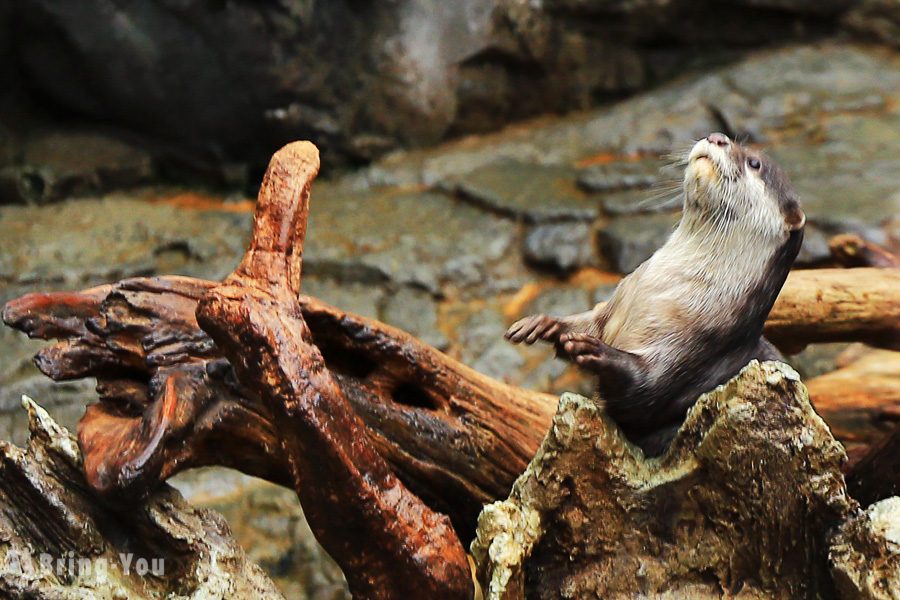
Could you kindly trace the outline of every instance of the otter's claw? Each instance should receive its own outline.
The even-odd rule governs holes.
[[[534,315],[522,319],[516,322],[509,328],[505,334],[505,338],[513,343],[519,343],[534,344],[537,340],[551,341],[555,341],[561,331],[562,326],[557,319],[544,315]]]

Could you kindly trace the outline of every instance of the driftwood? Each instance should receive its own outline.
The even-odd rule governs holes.
[[[31,400],[23,400],[29,416],[30,441],[25,449],[0,441],[0,597],[11,598],[151,600],[163,597],[191,600],[218,598],[283,598],[261,569],[249,562],[220,515],[191,507],[175,490],[164,484],[143,502],[132,504],[105,504],[91,492],[84,479],[76,441]]]
[[[342,567],[352,593],[362,598],[395,598],[399,597],[464,598],[472,596],[468,564],[463,548],[447,517],[431,509],[400,482],[367,435],[363,424],[329,370],[305,323],[298,300],[310,186],[319,168],[318,152],[312,144],[299,142],[284,148],[271,162],[259,195],[255,228],[250,247],[236,271],[201,299],[196,318],[233,366],[239,382],[249,396],[269,409],[278,443],[273,450],[283,452],[291,480],[316,538]],[[170,413],[177,409],[177,394],[170,379],[165,394],[173,396]]]
[[[223,284],[182,277],[138,278],[74,293],[31,294],[6,304],[3,320],[33,337],[61,340],[37,354],[37,367],[56,380],[96,376],[100,402],[88,408],[78,430],[87,481],[98,494],[114,500],[143,498],[176,472],[203,465],[225,465],[296,489],[315,533],[345,571],[352,590],[361,597],[390,598],[412,589],[435,598],[468,597],[470,589],[462,546],[473,537],[478,514],[485,503],[506,497],[515,478],[525,469],[549,428],[558,399],[502,383],[477,373],[401,331],[299,294],[309,186],[319,166],[312,145],[290,145],[274,156],[260,193],[252,244],[240,266]],[[816,341],[857,340],[893,347],[900,313],[897,272],[875,268],[792,273],[767,325],[767,335],[784,349]],[[795,312],[810,295],[821,299],[822,307]]]
[[[828,531],[855,513],[855,505],[846,493],[840,468],[845,453],[813,411],[795,371],[778,362],[753,362],[731,381],[699,399],[666,454],[648,462],[622,436],[615,424],[592,401],[570,394],[564,396],[550,432],[529,467],[517,481],[508,500],[488,506],[479,518],[478,536],[472,547],[487,600],[530,598],[665,598],[718,599],[740,593],[739,597],[781,599],[831,597],[834,587],[828,569]]]
[[[829,269],[792,271],[766,322],[764,335],[782,351],[791,354],[800,350],[807,344],[846,341],[861,341],[873,346],[900,351],[900,269],[857,268],[853,269]]]
[[[97,376],[100,402],[89,407],[78,429],[90,483],[99,491],[140,496],[180,470],[220,463],[283,485],[291,484],[287,468],[271,451],[277,439],[268,408],[246,399],[220,351],[197,325],[194,314],[198,300],[214,286],[213,282],[177,277],[128,280],[78,293],[31,294],[7,304],[3,320],[34,337],[63,340],[42,350],[35,359],[40,369],[55,380]],[[300,308],[330,371],[367,427],[374,444],[406,484],[436,509],[448,514],[463,539],[470,539],[481,504],[505,496],[513,480],[523,470],[548,427],[557,401],[554,397],[510,386],[479,374],[403,332],[377,322],[346,313],[313,298],[300,295]],[[771,317],[776,341],[780,326],[805,332],[814,329],[813,321],[799,327],[787,317],[795,290],[805,295],[812,278],[823,285],[822,296],[832,296],[831,287],[850,270],[793,273]],[[839,331],[845,340],[855,336],[842,309],[859,315],[854,304],[835,306],[821,326]],[[822,394],[826,414],[833,404],[832,385],[814,385],[814,404]],[[165,390],[175,392],[169,399],[179,410],[165,417]],[[835,397],[842,402],[833,413],[846,414],[845,397]],[[868,337],[872,330],[864,325],[857,337]]]
[[[834,435],[850,448],[869,445],[880,439],[900,423],[900,353],[886,350],[868,350],[847,365],[809,380],[806,384],[816,410],[828,423]]]
[[[834,260],[839,264],[845,267],[866,267],[889,268],[900,268],[900,258],[887,249],[866,240],[855,234],[840,234],[829,240],[829,249]]]

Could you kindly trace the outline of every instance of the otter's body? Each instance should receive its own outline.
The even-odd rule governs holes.
[[[717,133],[695,144],[689,158],[684,181],[685,202],[683,218],[665,245],[630,275],[623,278],[609,302],[583,314],[559,318],[536,315],[515,323],[506,334],[510,341],[532,343],[539,339],[556,344],[559,353],[598,376],[598,395],[629,437],[651,455],[663,451],[697,397],[731,378],[752,359],[776,359],[779,353],[762,338],[763,325],[799,249],[805,219],[787,177],[771,162]]]

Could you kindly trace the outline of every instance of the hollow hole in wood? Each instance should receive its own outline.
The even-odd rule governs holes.
[[[392,398],[396,403],[411,407],[433,410],[438,408],[437,404],[431,395],[426,392],[423,388],[414,383],[406,382],[402,382],[395,387],[392,392]]]
[[[340,374],[359,379],[366,379],[377,369],[378,364],[372,360],[362,352],[332,343],[319,343],[319,339],[314,339],[321,352],[329,370]]]

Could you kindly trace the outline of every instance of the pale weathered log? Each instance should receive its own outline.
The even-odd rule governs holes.
[[[847,494],[840,468],[845,457],[841,447],[813,411],[795,371],[778,362],[753,362],[731,381],[697,401],[669,450],[661,458],[648,460],[623,438],[617,427],[592,400],[565,394],[547,437],[525,473],[516,481],[509,499],[486,507],[480,518],[477,537],[472,547],[486,600],[584,598],[629,599],[640,597],[720,600],[724,597],[786,599],[832,597],[834,586],[828,567],[828,531],[854,514],[855,504]]]
[[[900,498],[893,497],[874,504],[862,512],[857,513],[840,525],[830,540],[829,560],[838,598],[852,600],[894,600],[900,590],[900,553],[898,549],[897,528],[900,521]]]
[[[25,449],[0,441],[0,598],[66,599],[87,598],[146,600],[168,597],[190,600],[217,598],[251,598],[280,599],[282,595],[259,567],[249,562],[221,515],[189,506],[177,491],[163,484],[146,499],[136,503],[106,503],[92,493],[84,478],[77,441],[28,398],[23,403],[29,415],[30,439]]]
[[[790,273],[784,287],[767,319],[764,335],[784,352],[793,353],[812,343],[859,341],[878,347],[900,350],[900,269],[857,268],[853,269],[829,269],[794,271]]]

